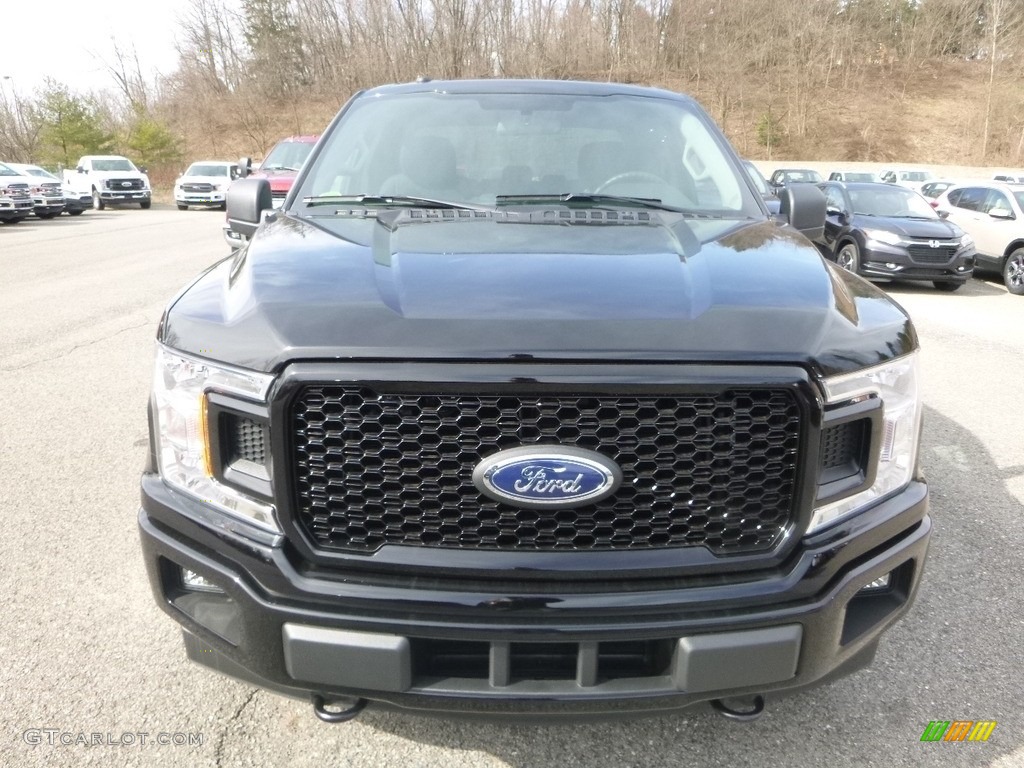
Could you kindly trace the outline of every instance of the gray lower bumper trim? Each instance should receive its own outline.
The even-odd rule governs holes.
[[[407,638],[394,635],[346,631],[286,623],[283,627],[283,643],[286,670],[293,679],[325,686],[365,689],[389,692],[401,692],[410,689],[412,680],[410,643]]]
[[[802,626],[798,624],[747,631],[700,635],[679,639],[673,677],[679,689],[689,692],[702,692],[732,688],[751,687],[780,682],[793,678],[796,674],[802,636]]]

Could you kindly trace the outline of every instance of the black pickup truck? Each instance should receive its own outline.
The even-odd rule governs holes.
[[[671,92],[603,83],[485,80],[397,84],[355,94],[320,139],[281,209],[275,210],[266,180],[237,181],[228,192],[229,220],[249,239],[245,246],[201,275],[170,303],[160,324],[139,525],[149,577],[159,605],[183,627],[187,655],[201,664],[286,695],[305,698],[324,721],[348,720],[368,704],[454,716],[576,717],[656,713],[707,703],[734,719],[755,718],[771,696],[817,685],[870,664],[882,632],[909,609],[921,577],[932,525],[917,456],[921,422],[916,333],[905,311],[864,280],[824,261],[804,235],[821,235],[824,195],[812,184],[784,188],[780,213],[771,217],[724,136],[693,100]]]

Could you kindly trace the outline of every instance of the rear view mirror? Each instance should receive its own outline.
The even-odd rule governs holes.
[[[826,214],[826,197],[822,190],[812,184],[791,184],[780,191],[780,214],[789,222],[790,226],[799,231],[811,240],[819,240],[823,237]]]
[[[265,179],[239,179],[228,188],[226,199],[228,226],[232,231],[243,235],[245,239],[251,238],[263,219],[263,213],[273,209],[273,200],[269,181]]]

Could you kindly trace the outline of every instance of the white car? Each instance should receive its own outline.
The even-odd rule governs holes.
[[[7,165],[26,177],[33,178],[40,184],[47,184],[51,186],[60,184],[65,203],[63,211],[72,216],[79,215],[92,206],[92,198],[90,194],[76,191],[66,184],[58,177],[38,165],[28,164],[8,163]]]
[[[920,192],[923,184],[936,179],[935,175],[931,172],[927,170],[918,168],[901,168],[889,168],[880,172],[881,180],[886,183],[895,184]]]
[[[226,191],[231,182],[239,176],[238,164],[228,161],[199,161],[194,163],[175,181],[174,188],[175,201],[179,210],[186,210],[190,205],[201,206],[216,206],[222,210],[226,209]]]
[[[969,183],[952,186],[938,197],[937,211],[971,235],[974,240],[977,253],[976,270],[999,271],[1009,292],[1018,295],[1024,295],[1024,185],[991,181]]]

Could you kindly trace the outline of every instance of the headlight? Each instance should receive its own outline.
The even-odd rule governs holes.
[[[220,366],[189,357],[160,346],[157,353],[154,375],[158,461],[160,472],[165,482],[225,512],[267,530],[280,532],[273,505],[251,497],[219,482],[213,477],[209,435],[206,422],[207,406],[207,392],[216,391],[264,402],[274,377],[265,374]]]
[[[918,355],[914,353],[882,365],[852,374],[832,378],[824,380],[827,402],[831,404],[851,401],[857,397],[874,395],[881,399],[883,406],[880,448],[874,481],[870,488],[815,509],[808,529],[810,533],[859,511],[868,505],[904,487],[910,482],[916,463],[922,411],[918,387]]]
[[[893,245],[901,245],[904,239],[898,234],[884,230],[876,229],[865,229],[864,233],[868,238],[884,244]]]
[[[974,245],[974,240],[969,234],[965,233],[960,239],[959,243],[961,247],[965,247],[969,246]]]

